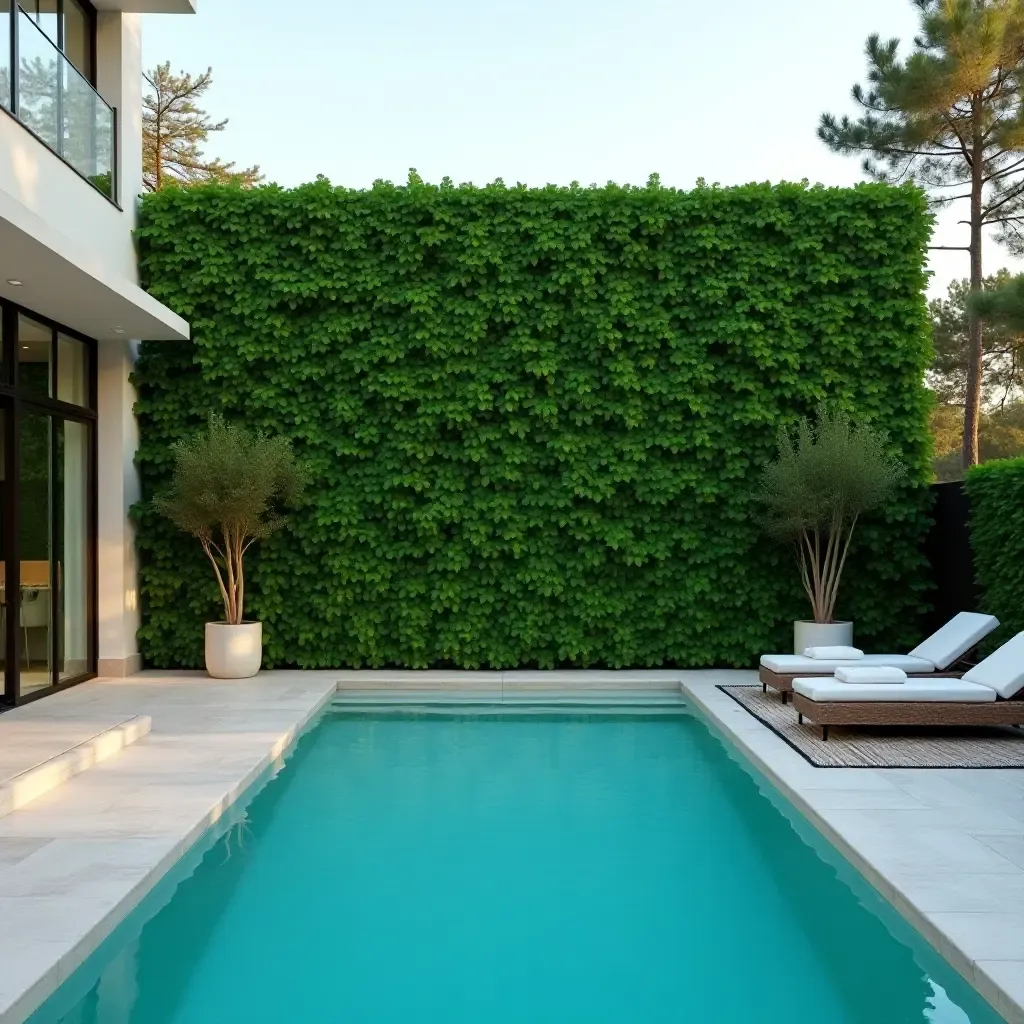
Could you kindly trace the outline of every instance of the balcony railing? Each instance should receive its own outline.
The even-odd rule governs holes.
[[[16,54],[17,76],[11,76],[8,70],[12,63],[0,56],[0,101],[38,138],[107,197],[116,201],[116,114],[94,88],[23,10],[17,8]],[[5,27],[6,18],[0,18],[0,26]]]

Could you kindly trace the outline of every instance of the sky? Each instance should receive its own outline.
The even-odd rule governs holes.
[[[849,88],[865,76],[864,42],[871,32],[911,41],[918,21],[910,0],[584,0],[519,0],[514,4],[475,0],[307,0],[294,7],[276,0],[198,0],[196,16],[146,15],[142,49],[147,68],[169,59],[174,71],[215,72],[205,106],[215,118],[230,118],[227,129],[211,140],[206,153],[245,165],[258,164],[268,179],[289,187],[324,175],[337,185],[368,188],[377,177],[403,182],[413,166],[425,180],[485,183],[500,177],[509,183],[644,183],[653,171],[672,187],[690,188],[698,177],[723,184],[787,180],[847,186],[863,178],[858,159],[831,154],[814,134],[821,112],[854,113]],[[930,295],[943,294],[950,280],[968,275],[966,252],[932,253]],[[961,211],[941,216],[934,244],[966,244]],[[1005,265],[1024,270],[993,243],[986,247],[986,273]]]

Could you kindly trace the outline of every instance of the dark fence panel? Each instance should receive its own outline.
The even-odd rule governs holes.
[[[932,484],[931,490],[934,498],[933,523],[926,542],[926,551],[931,567],[931,577],[935,588],[932,595],[934,608],[925,622],[930,632],[960,611],[978,611],[982,594],[976,584],[969,530],[970,504],[961,481]]]

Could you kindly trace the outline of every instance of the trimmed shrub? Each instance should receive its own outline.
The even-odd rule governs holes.
[[[889,432],[909,475],[886,512],[866,518],[855,540],[838,614],[856,618],[859,642],[912,643],[926,589],[921,543],[926,521],[929,442],[923,375],[930,353],[923,264],[931,220],[919,191],[867,183],[851,189],[762,184],[681,192],[659,186],[586,188],[425,185],[412,175],[407,186],[379,183],[364,192],[332,187],[325,179],[293,190],[220,186],[162,191],[145,197],[138,236],[145,287],[192,323],[191,344],[144,344],[137,368],[143,490],[149,497],[169,480],[171,443],[218,413],[291,441],[312,476],[310,500],[252,559],[250,614],[265,621],[266,666],[749,666],[763,650],[784,650],[805,602],[790,552],[763,539],[757,497],[761,470],[774,454],[777,432],[828,399]],[[200,551],[145,505],[138,511],[144,656],[150,665],[200,665],[203,621],[217,615],[217,593]]]
[[[1020,598],[1024,591],[1024,458],[991,461],[971,468],[966,475],[965,485],[970,501],[970,532],[976,577],[984,592],[983,610],[997,616],[1001,624],[995,638],[999,643],[1024,629],[1024,607]]]

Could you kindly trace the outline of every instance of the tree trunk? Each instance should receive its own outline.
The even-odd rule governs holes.
[[[969,334],[962,456],[964,470],[979,463],[979,447],[978,440],[981,399],[983,340],[981,319],[972,310],[969,314]],[[971,168],[972,175],[970,207],[970,283],[972,292],[981,289],[983,280],[982,259],[982,197],[984,166],[981,158],[984,144],[981,131],[981,100],[976,96],[974,104],[974,133]]]
[[[155,171],[154,175],[155,185],[155,191],[160,190],[162,183],[162,137],[160,120],[160,116],[158,111],[155,129],[155,148],[154,161]]]

